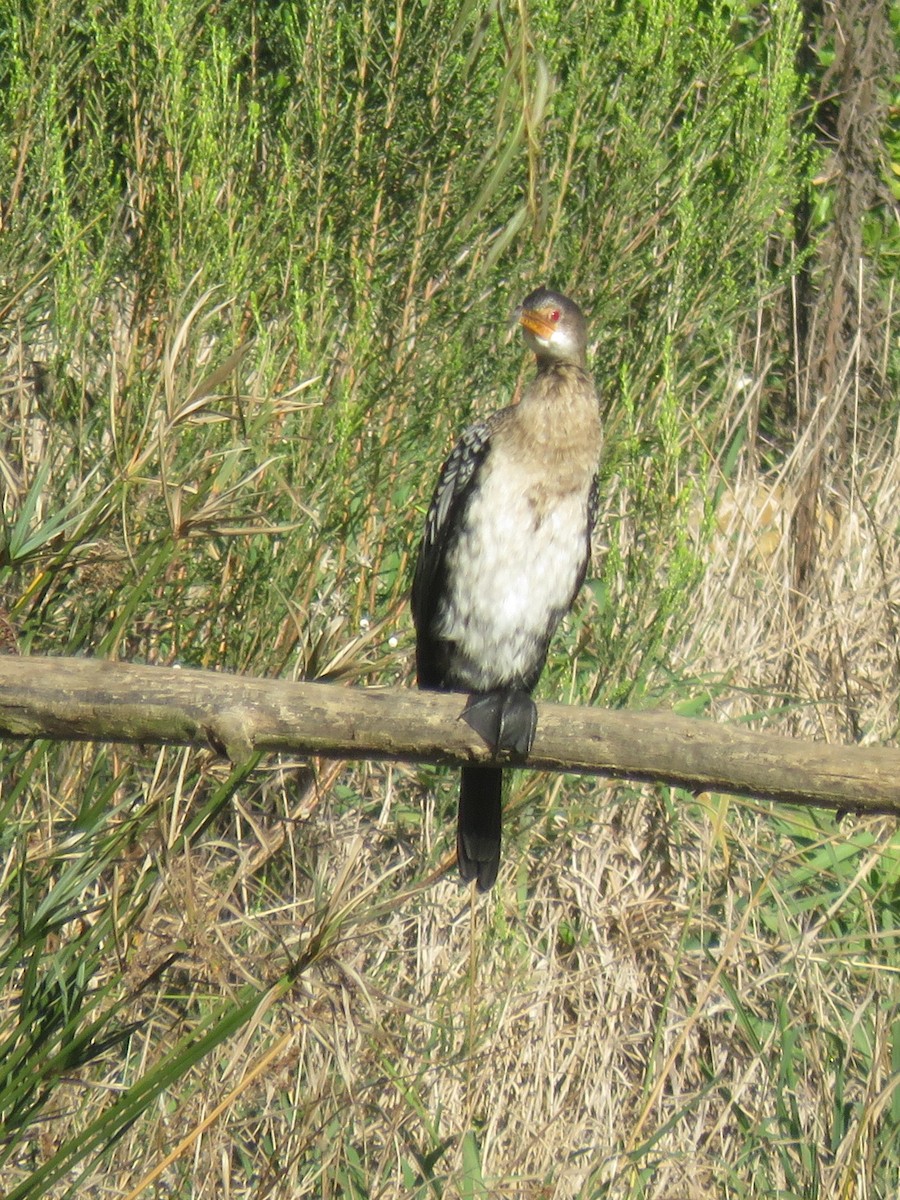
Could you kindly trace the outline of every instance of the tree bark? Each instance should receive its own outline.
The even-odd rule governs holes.
[[[352,689],[330,684],[260,680],[202,671],[82,659],[3,656],[0,660],[0,736],[210,746],[240,763],[256,751],[281,751],[351,759],[381,759],[458,764],[495,762],[484,743],[460,718],[464,700],[459,694],[426,693],[407,689]],[[704,720],[681,718],[664,711],[623,712],[540,704],[537,736],[530,756],[512,765],[667,784],[697,791],[710,790],[789,803],[900,815],[900,751],[881,747],[839,747],[750,732]]]

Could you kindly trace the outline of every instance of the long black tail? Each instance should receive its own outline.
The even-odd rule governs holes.
[[[493,767],[463,767],[461,773],[460,794],[458,816],[457,847],[458,864],[462,879],[467,882],[476,879],[478,890],[484,892],[493,886],[499,870],[501,843],[501,813],[502,769]]]

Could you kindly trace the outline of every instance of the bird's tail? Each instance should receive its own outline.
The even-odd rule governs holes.
[[[460,874],[464,881],[477,880],[478,891],[488,891],[495,882],[499,869],[501,842],[501,814],[502,770],[494,767],[464,767],[461,771],[461,780],[458,816],[457,853]]]

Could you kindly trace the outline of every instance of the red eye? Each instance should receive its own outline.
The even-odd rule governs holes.
[[[554,309],[549,313],[549,318],[553,323],[558,322],[561,316],[560,310]]]

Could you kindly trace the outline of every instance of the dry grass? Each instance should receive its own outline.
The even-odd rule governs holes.
[[[738,701],[733,695],[719,711],[729,718],[753,711],[754,698],[769,707],[780,689],[790,694],[789,731],[831,741],[887,741],[896,737],[900,662],[897,616],[900,599],[900,567],[896,531],[900,499],[900,459],[897,452],[900,429],[895,424],[854,449],[850,478],[824,482],[818,515],[820,535],[817,569],[799,615],[793,585],[791,526],[808,461],[817,448],[800,441],[777,472],[762,474],[745,460],[733,487],[728,489],[719,508],[710,562],[697,603],[702,632],[684,654],[701,653],[705,671],[727,674],[751,695]]]
[[[467,6],[435,62],[433,31],[447,27],[443,6],[425,5],[418,30],[404,7],[313,6],[308,24],[286,24],[290,54],[254,8],[248,63],[228,64],[229,40],[186,6],[148,8],[144,47],[199,47],[197,59],[165,52],[173,81],[135,51],[121,155],[129,188],[124,205],[102,122],[67,196],[51,172],[53,305],[30,261],[49,203],[38,188],[17,232],[17,325],[4,340],[0,450],[4,544],[0,639],[26,653],[83,653],[354,682],[410,680],[407,562],[439,458],[472,405],[499,403],[516,373],[492,324],[524,277],[551,266],[596,308],[596,368],[611,401],[602,586],[587,590],[548,670],[546,693],[575,702],[664,704],[817,739],[890,741],[898,730],[898,430],[858,430],[847,468],[828,457],[836,414],[855,418],[864,387],[854,362],[810,431],[796,430],[777,473],[759,466],[758,407],[775,374],[760,368],[750,389],[713,385],[755,281],[774,288],[762,258],[801,179],[793,141],[797,12],[775,6],[741,33],[702,6],[619,19],[608,7],[568,8],[571,43],[555,37],[553,5],[494,29]],[[516,781],[499,886],[476,904],[448,873],[457,783],[446,771],[380,765],[264,762],[243,773],[193,751],[39,746],[5,748],[0,787],[0,1067],[11,1087],[37,1080],[39,1107],[23,1126],[33,1094],[1,1091],[0,1187],[22,1197],[506,1197],[516,1200],[895,1196],[900,1159],[900,859],[891,823],[782,811],[721,797],[524,774]],[[793,514],[818,452],[825,458],[820,553],[804,604],[793,593]],[[90,59],[69,49],[66,113],[111,92],[117,11]],[[105,180],[96,250],[77,221],[86,180]],[[23,112],[51,90],[22,70]],[[748,445],[734,463],[714,455],[745,427]],[[268,53],[285,67],[285,95],[269,86]],[[66,1146],[65,1169],[49,1184],[37,1175]],[[711,51],[700,89],[692,42]],[[268,136],[252,112],[274,100]],[[179,175],[169,160],[202,147]],[[759,344],[745,358],[764,365],[771,348]],[[349,76],[369,83],[347,103]]]
[[[795,1194],[796,1180],[818,1178],[826,1196],[874,1196],[880,1122],[896,1100],[897,945],[883,918],[898,876],[897,842],[889,822],[830,823],[710,796],[690,798],[556,780],[525,784],[535,799],[529,818],[513,819],[499,888],[474,909],[452,876],[422,890],[422,844],[447,844],[452,797],[428,792],[422,830],[397,840],[415,773],[403,768],[321,769],[319,791],[294,771],[270,776],[264,804],[238,802],[231,838],[180,844],[192,797],[177,793],[186,755],[162,750],[147,800],[160,804],[159,839],[120,863],[121,878],[154,862],[159,877],[139,918],[118,947],[131,1018],[139,1020],[126,1061],[114,1060],[106,1080],[61,1088],[42,1135],[45,1154],[59,1129],[87,1119],[135,1070],[148,1068],[199,1014],[245,987],[274,986],[254,1019],[123,1137],[111,1160],[81,1185],[81,1195],[132,1195],[174,1148],[179,1151],[158,1179],[171,1193],[198,1197],[396,1195],[529,1197],[637,1196],[671,1200]],[[848,703],[874,741],[892,736],[899,697],[891,631],[900,578],[900,557],[892,531],[900,468],[880,443],[858,455],[852,489],[822,517],[827,536],[803,625],[789,624],[789,507],[799,452],[773,480],[744,465],[722,502],[683,657],[698,676],[729,674],[730,691],[716,700],[717,715],[731,719],[773,709],[787,648],[803,687],[784,712],[785,727],[802,736],[845,738]],[[300,959],[304,969],[289,986],[282,972]],[[349,806],[334,801],[342,782],[356,797]]]

